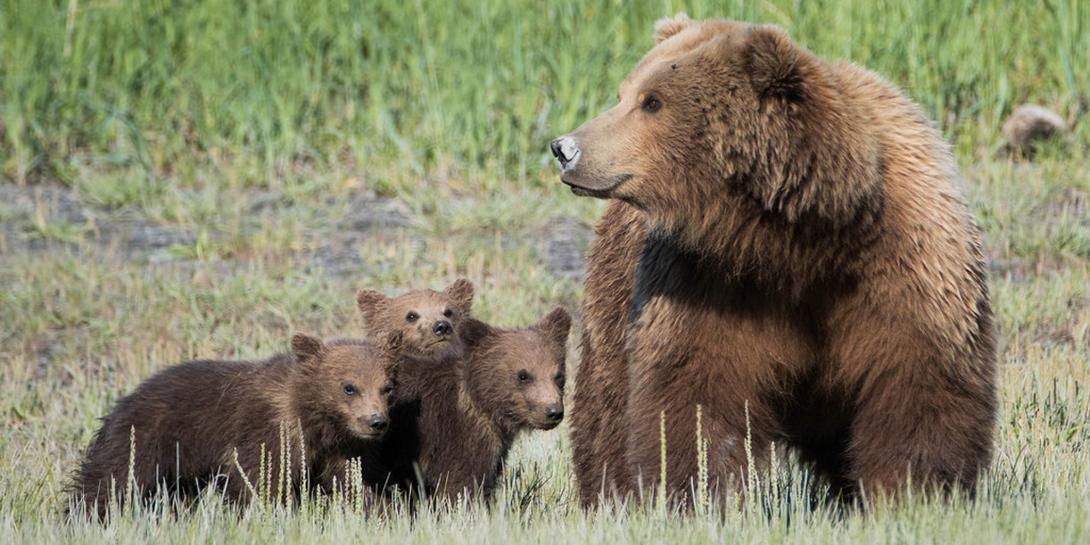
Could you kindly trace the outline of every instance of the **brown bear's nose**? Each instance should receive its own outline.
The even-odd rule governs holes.
[[[453,330],[453,326],[449,321],[445,320],[440,320],[435,323],[433,327],[433,331],[435,335],[441,337],[446,336],[451,334]]]
[[[552,141],[550,147],[553,154],[558,160],[563,170],[567,170],[574,166],[578,159],[580,151],[574,139],[565,135]]]
[[[559,421],[563,418],[564,414],[564,409],[562,404],[551,404],[545,408],[545,415],[547,419],[554,422]]]
[[[368,421],[369,427],[376,432],[380,432],[386,429],[388,424],[388,420],[386,416],[375,414],[370,417]]]

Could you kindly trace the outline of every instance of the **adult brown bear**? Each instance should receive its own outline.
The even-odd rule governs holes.
[[[660,414],[666,414],[667,489],[681,501],[697,475],[696,406],[701,405],[711,486],[725,485],[748,471],[744,446],[748,425],[757,466],[765,462],[772,441],[790,446],[840,490],[850,493],[859,485],[892,493],[910,480],[917,486],[970,487],[990,457],[996,408],[994,338],[979,233],[961,194],[959,175],[948,145],[916,105],[881,77],[851,64],[827,62],[798,46],[779,28],[719,20],[693,21],[682,15],[656,23],[655,45],[621,84],[618,104],[551,145],[562,166],[561,180],[576,194],[611,199],[590,252],[584,302],[583,356],[575,387],[572,440],[582,501],[593,505],[601,491],[625,493],[657,481],[660,469]]]

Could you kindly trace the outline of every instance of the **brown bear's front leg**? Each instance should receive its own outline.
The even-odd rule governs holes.
[[[696,354],[642,368],[632,386],[626,421],[630,423],[627,445],[627,458],[632,473],[646,495],[658,493],[663,459],[661,435],[665,431],[666,490],[670,499],[690,508],[694,503],[692,494],[701,488],[696,422],[697,405],[701,407],[701,435],[706,446],[707,488],[714,495],[739,491],[750,468],[745,446],[747,433],[752,440],[753,461],[759,467],[765,467],[775,424],[767,407],[763,406],[754,393],[727,382],[724,374],[709,373],[702,362],[709,361]],[[719,365],[732,365],[729,361],[719,360]]]
[[[625,420],[629,423],[627,458],[634,479],[638,478],[645,492],[653,492],[660,480],[661,461],[660,421],[665,416],[667,490],[672,499],[691,505],[691,491],[699,490],[696,409],[701,406],[702,439],[706,442],[709,493],[725,494],[741,485],[750,469],[745,444],[747,433],[751,440],[753,461],[758,469],[766,464],[772,439],[782,435],[776,415],[769,402],[783,377],[791,374],[785,367],[797,368],[805,356],[802,346],[787,326],[770,316],[752,312],[736,313],[726,304],[716,314],[698,307],[657,299],[647,306],[642,317],[630,333],[630,392]]]
[[[627,400],[628,370],[624,352],[625,334],[631,308],[636,263],[642,248],[645,229],[637,211],[622,203],[612,203],[596,226],[596,238],[589,251],[585,286],[581,363],[575,376],[574,404],[571,417],[574,468],[579,486],[581,503],[586,507],[596,505],[600,494],[624,496],[631,491],[624,454],[628,426],[624,419],[624,407]]]

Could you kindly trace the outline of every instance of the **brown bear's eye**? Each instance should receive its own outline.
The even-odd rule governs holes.
[[[565,378],[563,374],[557,374],[554,378],[554,382],[556,383],[558,387],[563,388],[565,384]]]
[[[529,382],[531,378],[528,372],[524,370],[520,370],[517,374],[517,379],[519,383],[525,383]]]
[[[350,383],[345,383],[343,386],[343,390],[346,395],[351,396],[356,394],[357,390],[356,386]]]
[[[390,394],[393,390],[395,385],[391,382],[386,382],[383,386],[380,391],[381,395],[386,395]]]
[[[649,113],[654,113],[660,110],[662,106],[661,100],[654,95],[648,95],[644,100],[642,104],[642,109]]]
[[[443,311],[443,316],[448,318],[452,317],[453,313],[453,311],[452,310],[448,308]]]
[[[408,312],[406,316],[406,320],[411,323],[411,322],[415,322],[419,317],[419,315],[415,312],[412,311]]]

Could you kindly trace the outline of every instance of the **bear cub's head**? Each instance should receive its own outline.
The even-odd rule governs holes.
[[[376,439],[382,436],[389,424],[388,405],[390,395],[395,385],[398,364],[396,354],[398,339],[395,335],[385,345],[378,347],[366,342],[346,340],[326,342],[306,334],[295,334],[291,342],[292,352],[297,364],[302,366],[301,382],[306,400],[301,410],[308,411],[306,418],[317,418],[352,437],[364,440]]]
[[[472,319],[466,323],[466,341],[472,351],[466,382],[478,403],[494,418],[512,429],[531,427],[545,430],[554,428],[562,421],[564,414],[564,396],[566,343],[572,319],[565,309],[558,307],[528,329],[502,330]]]
[[[413,290],[395,297],[388,297],[377,290],[365,289],[358,293],[357,300],[368,336],[373,339],[387,339],[392,334],[400,334],[400,353],[411,356],[433,357],[450,350],[461,350],[461,344],[458,334],[458,327],[471,311],[474,288],[469,280],[459,278],[441,292],[428,289]]]

